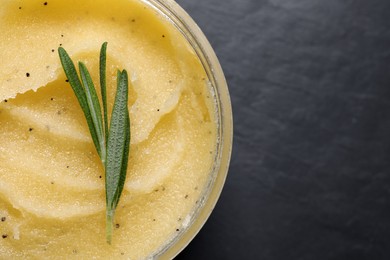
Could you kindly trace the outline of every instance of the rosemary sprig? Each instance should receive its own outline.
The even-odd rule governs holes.
[[[100,81],[103,109],[103,117],[101,106],[93,83],[89,72],[83,63],[79,62],[80,79],[77,73],[73,62],[63,47],[59,47],[58,51],[64,71],[75,94],[83,111],[96,149],[104,167],[105,171],[106,207],[106,238],[108,243],[111,244],[114,218],[115,212],[117,206],[125,183],[130,145],[130,121],[128,109],[128,76],[126,70],[117,72],[117,90],[112,112],[110,126],[108,129],[106,88],[106,54],[107,44],[106,42],[101,46],[100,57]]]

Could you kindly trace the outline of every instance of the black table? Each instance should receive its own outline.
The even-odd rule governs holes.
[[[380,0],[177,0],[192,16],[206,34],[219,57],[229,85],[235,119],[234,148],[229,175],[221,198],[209,220],[199,234],[177,259],[347,259],[390,259],[390,0]]]

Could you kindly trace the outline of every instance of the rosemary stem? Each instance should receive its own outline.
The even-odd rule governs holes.
[[[107,209],[106,212],[106,239],[108,244],[111,244],[112,239],[113,223],[115,211],[111,209],[112,210]]]

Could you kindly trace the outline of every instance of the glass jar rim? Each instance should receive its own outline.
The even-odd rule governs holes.
[[[231,102],[226,80],[223,71],[216,55],[205,35],[194,21],[182,7],[172,0],[140,0],[150,6],[165,18],[178,29],[192,47],[200,60],[207,75],[213,92],[216,104],[217,124],[218,127],[216,152],[214,162],[206,188],[197,207],[192,215],[191,221],[187,228],[174,238],[156,253],[152,258],[165,259],[172,259],[186,247],[200,230],[205,223],[214,208],[221,193],[226,179],[230,161],[232,149],[233,135],[233,123]]]

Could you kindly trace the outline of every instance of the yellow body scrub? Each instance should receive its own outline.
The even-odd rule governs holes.
[[[0,224],[0,259],[15,258],[144,259],[152,256],[180,234],[190,224],[193,211],[202,200],[215,159],[218,132],[215,99],[203,66],[192,47],[172,23],[149,5],[137,0],[71,0],[27,1],[1,0],[0,23]],[[94,146],[82,111],[62,69],[57,50],[60,45],[66,49],[74,61],[85,62],[97,87],[99,79],[98,64],[100,45],[108,41],[107,58],[107,76],[108,108],[112,107],[115,94],[117,69],[126,69],[129,73],[129,102],[131,125],[131,139],[127,178],[122,196],[116,211],[112,244],[107,244],[105,234],[105,200],[104,171]]]

